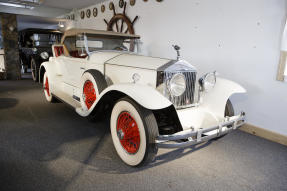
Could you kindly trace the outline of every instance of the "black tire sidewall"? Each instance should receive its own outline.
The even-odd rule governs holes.
[[[234,113],[234,109],[232,104],[229,98],[226,103],[225,110],[225,118],[227,116],[231,117],[235,115]]]
[[[31,58],[30,64],[31,62],[31,67],[32,77],[33,81],[37,82],[38,80],[38,72],[39,74],[38,69],[37,59],[33,58]],[[35,68],[35,72],[33,72],[33,63],[34,61]]]

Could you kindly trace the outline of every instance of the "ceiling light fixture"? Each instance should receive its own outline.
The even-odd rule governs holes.
[[[65,27],[64,23],[60,21],[58,25],[60,28],[64,28]]]
[[[19,8],[33,9],[36,7],[26,5],[18,4],[10,3],[0,2],[0,5],[12,7]]]

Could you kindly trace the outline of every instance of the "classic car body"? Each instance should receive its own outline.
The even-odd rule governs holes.
[[[245,93],[245,89],[236,83],[216,76],[216,72],[208,73],[201,78],[197,77],[197,71],[191,64],[179,58],[175,60],[142,56],[127,50],[125,43],[129,42],[130,49],[136,49],[135,43],[139,36],[111,32],[79,29],[72,29],[65,32],[60,45],[53,45],[53,57],[50,57],[49,61],[42,64],[40,70],[40,79],[43,83],[44,91],[47,101],[53,101],[54,97],[62,100],[75,108],[76,112],[81,116],[93,119],[103,115],[110,119],[111,131],[114,144],[118,154],[125,163],[132,166],[137,166],[151,161],[156,154],[158,148],[177,148],[197,144],[223,135],[237,128],[244,123],[245,117],[243,112],[234,116],[232,105],[229,100],[230,96],[236,93]],[[94,51],[88,49],[92,46]],[[179,52],[179,47],[175,49]]]
[[[54,43],[59,43],[61,39],[61,32],[57,30],[51,29],[46,29],[28,28],[30,29],[25,29],[19,32],[19,51],[21,64],[25,71],[27,71],[27,69],[31,69],[32,75],[32,77],[34,81],[38,80],[38,71],[40,66],[42,62],[47,61],[48,61],[49,57],[52,56],[52,50],[51,48]]]

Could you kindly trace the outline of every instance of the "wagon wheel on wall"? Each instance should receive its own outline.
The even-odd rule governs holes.
[[[118,32],[128,34],[135,34],[134,28],[133,26],[136,21],[138,18],[138,16],[137,16],[131,21],[129,17],[126,14],[126,8],[127,4],[125,1],[124,6],[124,8],[123,13],[116,13],[115,8],[115,6],[112,7],[113,12],[113,16],[109,22],[105,19],[104,20],[107,25],[107,30],[110,31]],[[132,41],[130,45],[130,50],[133,51],[134,49],[134,44]]]

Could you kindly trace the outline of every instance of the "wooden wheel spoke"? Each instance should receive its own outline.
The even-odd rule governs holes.
[[[136,16],[132,22],[132,24],[134,24],[138,18],[138,16]]]
[[[109,24],[105,18],[104,21],[108,26]]]
[[[119,32],[118,21],[117,19],[116,21],[116,28],[117,32]]]
[[[121,26],[120,31],[122,34],[123,29],[124,21],[125,20],[121,19]]]
[[[112,9],[113,11],[113,16],[109,22],[105,19],[104,20],[107,26],[107,30],[109,31],[113,31],[128,34],[126,33],[134,34],[134,30],[133,26],[136,21],[138,20],[138,16],[136,16],[132,22],[128,16],[126,16],[126,12],[127,2],[124,2],[123,12],[122,14],[120,13],[117,14],[113,5]],[[126,25],[127,27],[123,26]]]

